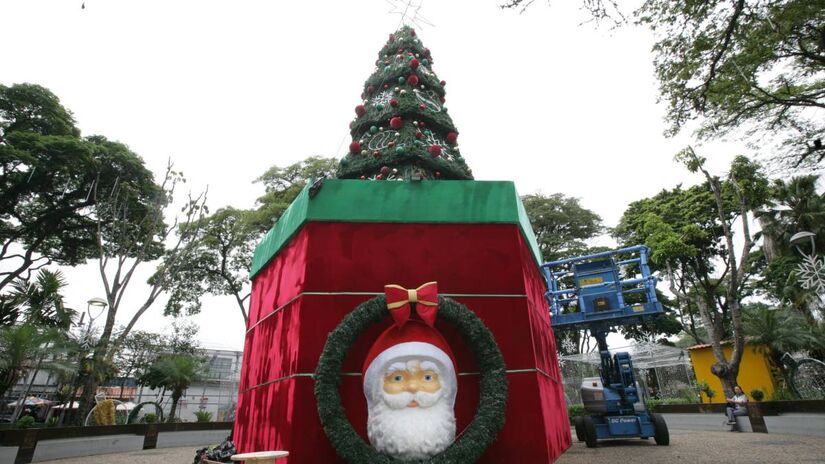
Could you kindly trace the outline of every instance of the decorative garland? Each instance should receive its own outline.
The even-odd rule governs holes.
[[[501,353],[491,332],[475,314],[463,305],[449,298],[438,297],[438,318],[454,325],[471,350],[480,369],[480,395],[475,417],[455,442],[448,449],[421,463],[474,463],[493,441],[504,424],[507,395],[506,367]],[[378,323],[388,316],[385,297],[381,295],[361,304],[348,314],[329,336],[321,355],[315,375],[315,394],[319,416],[325,432],[339,456],[349,463],[387,464],[405,462],[380,453],[365,442],[356,432],[347,418],[340,398],[341,368],[345,357],[360,334],[371,325]]]

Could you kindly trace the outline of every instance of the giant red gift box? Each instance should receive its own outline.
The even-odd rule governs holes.
[[[327,180],[315,196],[305,189],[257,248],[252,271],[254,278],[234,434],[237,451],[288,450],[291,463],[340,463],[321,426],[314,397],[312,376],[328,334],[359,304],[382,292],[384,284],[395,283],[411,289],[425,282],[437,280],[440,294],[456,299],[475,312],[492,331],[505,359],[509,389],[505,425],[480,462],[551,462],[572,444],[554,338],[543,293],[546,287],[538,269],[539,250],[513,183],[466,181],[381,182],[353,180]],[[360,370],[367,351],[380,332],[389,325],[389,320],[362,333],[343,366],[342,397],[347,416],[366,441],[366,409]],[[456,411],[458,433],[470,423],[478,400],[478,373],[473,357],[454,328],[439,321],[436,326],[445,336],[457,356],[459,383]]]

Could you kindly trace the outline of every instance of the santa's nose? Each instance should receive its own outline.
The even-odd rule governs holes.
[[[416,393],[420,388],[419,383],[415,380],[409,380],[406,386],[406,390],[411,393]]]

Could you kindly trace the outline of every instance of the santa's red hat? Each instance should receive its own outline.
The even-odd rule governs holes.
[[[453,408],[457,391],[456,364],[454,356],[447,342],[439,332],[422,321],[411,319],[400,326],[395,324],[383,332],[369,350],[362,369],[365,395],[370,408],[379,399],[383,379],[397,363],[405,363],[412,360],[429,361],[435,366],[442,387],[445,391],[445,398]]]

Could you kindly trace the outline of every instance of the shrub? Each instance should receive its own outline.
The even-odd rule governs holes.
[[[154,413],[147,413],[142,417],[142,422],[149,424],[151,423],[155,423],[157,420],[157,415]]]
[[[54,416],[49,418],[45,425],[47,427],[56,427],[58,423],[59,419],[58,417],[54,417]]]
[[[784,388],[779,388],[775,390],[772,396],[772,401],[778,401],[795,400],[796,398],[794,394],[788,389],[783,387]]]
[[[708,398],[708,402],[711,403],[717,392],[711,388],[707,382],[703,380],[697,384],[697,386],[700,392],[706,394],[704,395]]]
[[[765,395],[764,391],[758,388],[754,388],[756,389],[751,390],[751,396],[754,400],[758,402],[762,401]]]
[[[25,429],[33,427],[35,422],[35,418],[32,416],[25,416],[21,418],[16,422],[16,426],[21,429]]]
[[[568,406],[568,415],[571,426],[573,423],[574,417],[587,415],[583,404],[572,404]]]
[[[196,417],[196,421],[199,422],[209,422],[212,420],[213,414],[210,412],[203,410],[199,410],[194,413]]]
[[[647,401],[646,404],[647,408],[650,412],[654,412],[658,406],[664,405],[683,404],[693,404],[695,401],[690,398],[676,397],[675,398],[653,399]]]

